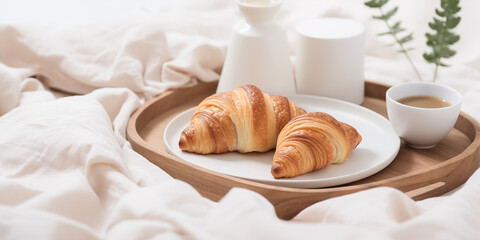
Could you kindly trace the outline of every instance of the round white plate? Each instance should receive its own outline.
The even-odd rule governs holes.
[[[170,121],[164,132],[164,141],[168,150],[175,155],[184,160],[204,168],[233,176],[269,184],[280,186],[300,188],[315,188],[326,187],[344,184],[365,178],[374,174],[388,166],[398,153],[400,146],[400,140],[387,119],[375,112],[366,108],[348,102],[322,97],[306,95],[296,95],[287,97],[294,103],[308,112],[326,112],[337,119],[354,127],[362,135],[362,141],[343,163],[331,165],[325,168],[292,178],[274,179],[270,172],[271,164],[273,158],[274,150],[264,153],[248,153],[244,154],[236,152],[217,154],[201,155],[182,151],[179,147],[178,143],[182,130],[187,127],[194,112],[194,107],[180,114]]]

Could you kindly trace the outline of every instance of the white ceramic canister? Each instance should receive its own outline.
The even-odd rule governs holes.
[[[286,32],[284,28],[273,20],[282,3],[282,0],[237,0],[237,4],[245,19],[238,25],[234,29],[217,89],[217,92],[230,91],[236,88],[247,84],[251,84],[255,85],[265,92],[270,94],[281,95],[292,95],[296,93],[293,71],[293,66],[290,60],[289,47]]]
[[[320,18],[305,21],[296,26],[297,33],[296,46],[296,85],[298,93],[324,96],[347,101],[358,104],[362,103],[364,99],[364,57],[365,53],[364,40],[364,26],[360,23],[349,19],[337,18]]]

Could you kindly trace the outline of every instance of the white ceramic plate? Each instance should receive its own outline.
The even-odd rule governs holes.
[[[374,174],[388,166],[398,153],[400,145],[400,140],[387,119],[372,110],[347,102],[328,98],[306,95],[297,95],[287,97],[308,112],[326,112],[340,121],[347,123],[356,128],[362,137],[362,141],[344,162],[340,164],[334,164],[322,169],[292,178],[274,179],[270,172],[274,151],[263,153],[249,153],[243,154],[236,152],[218,154],[200,155],[179,150],[178,142],[182,131],[188,125],[195,109],[190,109],[180,114],[170,121],[164,132],[164,141],[168,150],[180,158],[201,167],[233,176],[269,184],[280,186],[300,188],[315,188],[326,187],[344,184],[365,178]]]

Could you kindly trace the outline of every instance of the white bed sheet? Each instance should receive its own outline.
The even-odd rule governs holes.
[[[447,195],[415,202],[396,189],[381,187],[320,202],[306,209],[290,221],[278,220],[271,204],[259,194],[243,189],[233,189],[218,203],[202,197],[188,184],[174,179],[133,151],[125,136],[129,115],[146,100],[168,89],[194,85],[199,81],[218,81],[232,26],[241,19],[234,1],[219,0],[131,1],[94,1],[70,2],[49,0],[41,2],[22,0],[13,2],[0,1],[0,239],[354,239],[477,239],[480,234],[480,170],[476,172],[464,186]],[[373,81],[390,84],[415,80],[415,75],[405,58],[384,44],[391,41],[387,38],[379,38],[375,34],[383,30],[383,25],[370,19],[373,12],[357,0],[331,1],[300,0],[285,0],[276,20],[287,28],[294,63],[294,25],[306,19],[320,17],[342,17],[354,19],[365,24],[367,45],[365,77]],[[454,46],[458,54],[448,61],[453,66],[441,70],[437,81],[460,90],[464,98],[463,111],[480,121],[480,54],[478,29],[480,2],[473,0],[463,0],[462,21],[457,28],[463,39]],[[391,1],[401,8],[397,17],[415,34],[413,58],[424,76],[431,79],[433,67],[422,60],[421,55],[424,50],[426,25],[439,1]]]

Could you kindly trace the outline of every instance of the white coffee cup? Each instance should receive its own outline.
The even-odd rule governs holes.
[[[296,69],[295,73],[297,92],[301,94],[306,94],[317,95],[334,98],[347,101],[358,104],[362,103],[364,99],[364,57],[365,53],[364,38],[364,26],[356,21],[340,18],[321,18],[304,21],[296,26],[297,37],[296,42]]]
[[[454,126],[459,115],[461,106],[462,98],[461,94],[453,88],[440,84],[424,82],[412,82],[410,83],[404,83],[396,85],[388,89],[386,93],[386,101],[388,117],[392,126],[399,136],[410,146],[421,149],[427,149],[436,146],[441,140],[445,138]],[[426,108],[409,106],[398,102],[397,100],[410,96],[432,96],[446,100],[451,104],[450,106],[435,108]]]

